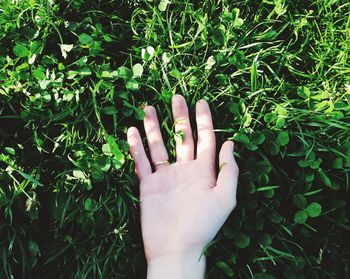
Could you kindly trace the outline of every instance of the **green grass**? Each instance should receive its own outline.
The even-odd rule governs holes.
[[[166,1],[51,1],[41,0],[17,1],[3,0],[0,6],[0,278],[145,278],[146,267],[140,231],[137,182],[125,139],[127,126],[135,125],[142,128],[143,106],[150,103],[157,108],[168,148],[174,159],[174,137],[170,100],[175,93],[184,95],[191,109],[201,97],[209,101],[212,110],[219,145],[227,138],[235,140],[237,160],[241,170],[236,208],[215,239],[207,248],[207,278],[349,278],[350,258],[349,223],[350,115],[350,4],[345,0],[290,1],[286,0],[241,1],[209,0],[199,4],[186,0],[175,1],[168,5]]]

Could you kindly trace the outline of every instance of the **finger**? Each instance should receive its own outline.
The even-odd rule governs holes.
[[[134,127],[130,127],[127,132],[127,140],[130,146],[130,153],[135,162],[135,170],[138,177],[140,181],[144,177],[152,173],[152,170],[148,159],[144,149],[140,135],[138,129]]]
[[[239,169],[234,157],[233,152],[234,145],[232,141],[226,141],[222,146],[219,155],[219,169],[220,169],[217,181],[217,185],[214,187],[214,191],[216,191],[220,196],[222,202],[226,204],[233,209],[236,205],[236,196],[238,177],[239,173]]]
[[[198,133],[197,152],[197,158],[202,158],[206,160],[210,163],[214,164],[215,158],[215,151],[216,147],[215,136],[213,129],[213,126],[211,114],[209,106],[207,102],[203,100],[199,100],[196,105],[196,120]]]
[[[172,99],[172,106],[173,116],[175,124],[176,142],[176,156],[178,162],[187,161],[193,160],[194,156],[194,145],[192,131],[190,122],[189,117],[188,108],[185,100],[183,96],[176,94]]]
[[[169,158],[163,141],[155,108],[151,106],[147,106],[144,110],[146,114],[144,121],[144,125],[146,133],[149,148],[153,164],[154,164],[156,169],[161,168],[164,164],[157,165],[157,163],[167,161],[169,160]]]

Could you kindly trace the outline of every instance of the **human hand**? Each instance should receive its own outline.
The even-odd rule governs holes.
[[[196,118],[198,137],[196,157],[192,132],[189,119],[188,110],[185,100],[181,95],[175,95],[172,100],[173,115],[175,123],[175,132],[182,131],[185,138],[176,137],[176,162],[172,164],[168,163],[169,158],[163,142],[155,109],[150,106],[145,107],[146,116],[144,120],[144,125],[151,156],[155,171],[152,172],[151,164],[146,155],[139,132],[135,127],[129,128],[127,135],[131,155],[135,162],[135,169],[140,182],[141,220],[142,234],[146,258],[149,266],[158,263],[164,266],[170,262],[189,263],[188,256],[197,261],[204,248],[215,236],[236,205],[236,190],[239,170],[233,155],[233,141],[227,141],[222,145],[219,157],[220,172],[217,179],[215,165],[216,143],[211,114],[207,102],[203,100],[196,103]]]

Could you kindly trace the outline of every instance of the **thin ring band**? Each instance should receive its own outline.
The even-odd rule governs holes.
[[[154,164],[155,167],[160,165],[165,164],[169,165],[170,163],[166,160],[162,161],[161,161]]]

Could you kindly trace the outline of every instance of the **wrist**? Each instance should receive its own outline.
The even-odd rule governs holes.
[[[189,278],[194,279],[203,279],[205,274],[206,259],[204,254],[202,254],[202,249],[194,249],[194,250],[183,252],[177,252],[165,254],[152,259],[147,259],[147,279],[169,278],[170,279],[185,279]]]

